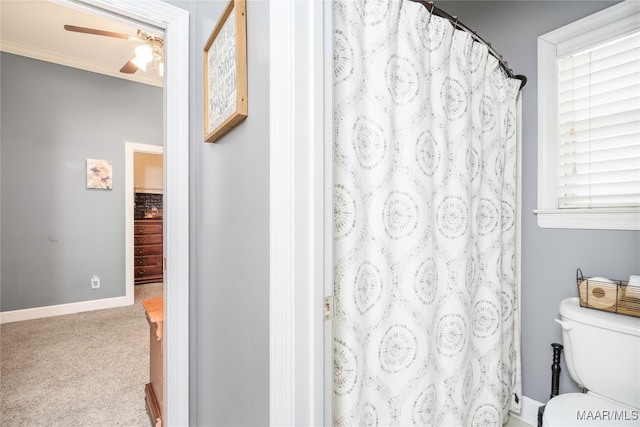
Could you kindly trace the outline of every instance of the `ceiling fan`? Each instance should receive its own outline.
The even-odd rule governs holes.
[[[135,56],[124,65],[119,71],[127,74],[133,74],[139,69],[145,71],[148,64],[153,62],[155,70],[163,77],[164,71],[163,48],[164,42],[162,37],[152,35],[142,30],[137,30],[137,35],[131,35],[71,25],[64,25],[64,29],[68,31],[109,37],[118,38],[126,40],[141,42],[135,49]]]

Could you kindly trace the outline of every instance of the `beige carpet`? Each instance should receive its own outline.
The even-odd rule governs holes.
[[[0,336],[0,426],[5,427],[19,426],[102,427],[121,426],[146,427],[151,424],[144,403],[144,386],[149,380],[149,327],[139,300],[162,294],[162,284],[136,285],[136,303],[132,306],[11,323],[1,325]]]

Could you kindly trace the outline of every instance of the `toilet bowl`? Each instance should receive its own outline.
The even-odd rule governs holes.
[[[565,360],[570,377],[581,387],[589,391],[585,393],[574,393],[562,394],[551,399],[546,405],[541,424],[546,427],[601,426],[613,427],[622,426],[631,426],[640,427],[640,318],[580,307],[578,298],[569,298],[561,302],[559,313],[562,330]]]

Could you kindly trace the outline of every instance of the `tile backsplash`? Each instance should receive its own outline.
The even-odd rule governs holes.
[[[147,193],[135,193],[134,206],[134,219],[155,218],[161,218],[163,210],[163,194]]]

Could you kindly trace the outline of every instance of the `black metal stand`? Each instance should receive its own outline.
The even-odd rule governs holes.
[[[552,373],[551,390],[550,399],[558,395],[559,393],[559,381],[561,369],[560,365],[561,355],[563,348],[561,344],[556,343],[552,343],[551,345],[553,349],[553,362],[551,367]],[[542,420],[544,412],[546,405],[544,405],[539,407],[538,412],[538,427],[542,427]]]
[[[552,379],[550,399],[556,396],[559,394],[559,382],[561,369],[560,366],[560,359],[563,348],[562,344],[554,343],[552,344],[553,350],[553,361],[552,368]]]

